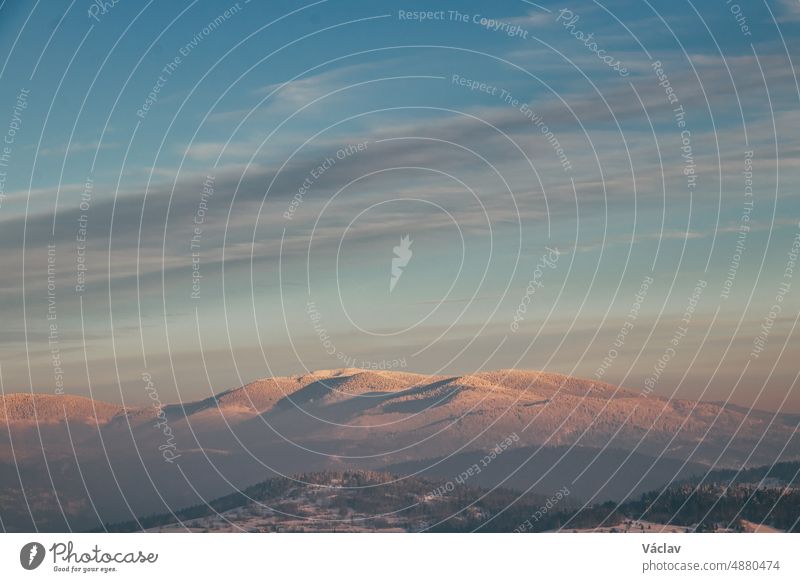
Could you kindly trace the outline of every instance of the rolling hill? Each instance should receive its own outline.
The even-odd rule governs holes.
[[[269,478],[319,471],[371,470],[442,481],[461,479],[476,487],[503,487],[545,495],[567,484],[580,498],[595,502],[632,499],[641,493],[718,468],[751,467],[800,458],[800,444],[796,439],[797,416],[687,400],[668,400],[599,382],[537,371],[500,370],[461,376],[430,376],[407,373],[343,369],[318,371],[299,376],[266,378],[192,402],[128,408],[75,396],[6,394],[0,403],[0,516],[9,530],[53,530],[82,529],[205,502]]]

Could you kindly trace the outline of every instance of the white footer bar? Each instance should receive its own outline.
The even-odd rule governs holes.
[[[800,535],[794,534],[356,534],[210,534],[0,534],[0,569],[5,580],[165,580],[169,576],[197,576],[204,580],[228,581],[242,575],[269,580],[315,580],[331,582],[435,580],[480,581],[528,579],[577,580],[744,580],[800,580]]]

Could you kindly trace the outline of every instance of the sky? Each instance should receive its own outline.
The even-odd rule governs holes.
[[[795,0],[735,2],[357,2],[92,2],[76,0],[58,5],[7,0],[0,4],[0,376],[2,390],[78,394],[134,405],[147,401],[144,377],[153,378],[163,402],[201,398],[264,377],[341,367],[384,368],[430,374],[466,374],[480,369],[537,368],[623,385],[648,395],[721,401],[748,407],[799,412],[798,348],[800,214],[799,3]]]

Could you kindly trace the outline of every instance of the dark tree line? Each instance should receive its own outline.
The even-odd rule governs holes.
[[[395,524],[409,531],[466,532],[511,532],[526,524],[524,531],[534,532],[613,527],[632,519],[683,526],[693,531],[714,531],[721,528],[741,529],[742,519],[788,531],[800,532],[800,489],[796,488],[796,477],[800,464],[795,462],[746,470],[738,474],[728,470],[714,471],[699,483],[685,482],[643,494],[640,498],[622,503],[607,502],[580,509],[581,504],[578,499],[565,498],[545,512],[541,511],[548,497],[529,493],[518,500],[519,492],[503,489],[490,490],[465,485],[443,488],[442,483],[425,478],[408,477],[399,478],[386,473],[369,471],[317,472],[298,475],[293,479],[278,477],[216,499],[207,504],[188,507],[171,514],[151,515],[138,520],[144,530],[200,518],[211,517],[223,512],[260,503],[292,515],[299,510],[298,498],[322,498],[340,519],[359,514],[359,522],[368,528],[381,529],[389,525],[385,516],[391,515]],[[139,531],[140,526],[134,521],[105,526],[109,532]]]

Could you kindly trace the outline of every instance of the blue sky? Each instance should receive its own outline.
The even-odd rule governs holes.
[[[800,155],[797,70],[800,5],[794,0],[748,3],[536,3],[226,2],[116,3],[103,13],[90,2],[76,1],[61,8],[6,0],[0,8],[0,132],[15,127],[0,199],[2,388],[6,390],[66,391],[137,404],[145,399],[140,375],[146,370],[158,380],[163,401],[200,397],[263,376],[400,360],[409,371],[464,374],[479,368],[523,367],[594,377],[602,359],[616,352],[602,379],[640,389],[669,349],[654,392],[660,395],[736,402],[762,408],[800,410],[796,380],[798,281],[785,276],[800,217],[797,189]],[[406,234],[413,240],[411,256],[394,291],[388,291],[393,249]],[[635,321],[628,316],[644,281],[652,278]],[[689,318],[682,324],[698,281],[706,282]],[[763,352],[751,355],[766,319],[768,331]],[[553,266],[540,266],[548,247],[560,251]],[[529,305],[516,330],[511,325],[523,300]],[[292,212],[292,199],[306,180],[309,187]],[[426,22],[400,15],[433,11]],[[623,76],[597,54],[625,67]],[[203,198],[203,183],[213,183],[213,195]],[[617,350],[614,343],[622,328],[629,329]],[[84,224],[87,244],[76,240]]]

